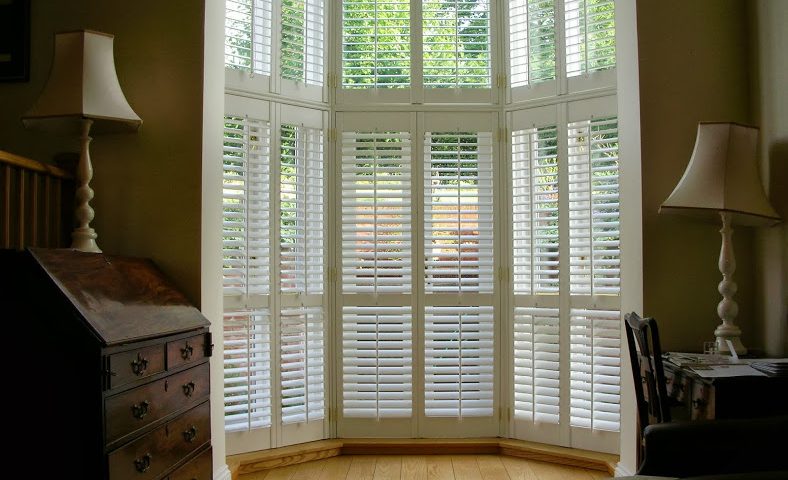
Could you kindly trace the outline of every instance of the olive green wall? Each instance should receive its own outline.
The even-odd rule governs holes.
[[[715,310],[720,297],[716,289],[721,277],[717,266],[720,247],[719,223],[708,223],[657,213],[660,205],[672,191],[683,173],[692,154],[698,121],[733,121],[751,124],[747,6],[744,0],[638,1],[642,154],[644,314],[658,319],[664,349],[697,352],[705,341],[714,340],[713,332],[719,321]],[[737,268],[734,278],[740,286],[735,298],[739,304],[738,321],[745,346],[762,348],[763,344],[754,315],[754,275],[753,232],[744,228],[736,228],[733,237]]]
[[[93,226],[99,235],[97,244],[107,253],[152,257],[196,305],[200,303],[200,253],[202,126],[203,3],[191,0],[137,0],[128,2],[97,0],[38,0],[32,2],[32,31],[31,76],[29,82],[0,84],[0,149],[48,162],[55,154],[66,151],[79,152],[77,140],[24,129],[19,119],[35,102],[48,76],[52,58],[55,32],[86,28],[114,34],[116,67],[121,86],[131,106],[145,122],[137,134],[96,136],[90,146],[95,172],[91,185],[95,191],[94,207],[97,214]]]

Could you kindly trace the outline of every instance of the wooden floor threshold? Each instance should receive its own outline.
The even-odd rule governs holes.
[[[474,439],[342,439],[324,440],[226,457],[233,480],[237,480],[240,475],[342,455],[450,455],[473,454],[498,454],[601,471],[613,475],[619,458],[615,455],[517,440],[497,438],[478,438]]]

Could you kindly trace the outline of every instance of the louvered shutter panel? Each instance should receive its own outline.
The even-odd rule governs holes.
[[[385,418],[392,417],[410,417],[412,413],[412,324],[411,307],[351,307],[345,306],[342,311],[343,345],[343,415],[347,417]]]
[[[448,307],[428,306],[425,310],[425,356],[424,360],[425,378],[425,412],[428,417],[466,417],[491,416],[493,411],[494,365],[493,339],[494,335],[493,307],[456,306]]]
[[[555,9],[554,0],[509,0],[510,65],[511,79],[511,87],[518,87],[531,85],[556,78],[556,70]]]
[[[225,67],[239,69],[258,74],[270,75],[271,69],[272,21],[272,6],[270,0],[225,0]]]
[[[269,248],[270,127],[269,122],[248,117],[224,116],[223,183],[223,284],[225,307],[223,336],[224,352],[224,387],[225,427],[227,431],[244,431],[271,426],[271,381],[270,318],[268,308],[247,309],[249,304],[266,305],[270,291]]]
[[[571,377],[570,392],[571,399],[570,416],[571,425],[597,430],[618,431],[620,416],[620,337],[621,316],[619,311],[572,309],[570,316],[570,373]]]
[[[410,86],[410,0],[343,0],[342,21],[343,36],[342,53],[343,88],[401,88]]]
[[[280,339],[281,415],[283,424],[301,423],[324,418],[325,377],[324,372],[324,324],[322,307],[303,307],[299,308],[282,308],[280,316]]]
[[[226,116],[224,122],[223,191],[223,286],[225,296],[268,294],[270,282],[269,215],[270,153],[270,126],[268,122],[245,117]]]
[[[343,132],[342,140],[342,293],[410,293],[412,280],[411,271],[411,204],[410,137],[407,132],[384,132],[380,133]]]
[[[613,68],[616,64],[615,25],[614,0],[564,0],[566,64],[567,77],[571,77]]]
[[[568,126],[569,168],[570,285],[572,294],[597,295],[601,294],[618,295],[620,290],[619,168],[617,118],[602,118],[572,123]]]
[[[560,334],[558,309],[542,308],[514,307],[514,417],[534,422],[559,423],[560,395]]]
[[[323,86],[323,61],[325,52],[324,39],[324,5],[323,0],[282,0],[281,7],[281,47],[280,52],[281,78],[318,86]]]
[[[424,0],[422,4],[423,32],[423,79],[425,87],[440,88],[490,88],[492,71],[490,25],[490,0]]]
[[[425,290],[427,294],[444,292],[461,293],[493,293],[493,194],[492,165],[492,135],[488,133],[439,133],[427,132],[425,136],[425,154],[424,167],[425,183],[424,206]]]
[[[557,132],[556,127],[550,126],[512,132],[512,193],[513,213],[512,224],[513,246],[513,285],[515,294],[557,294],[559,290],[559,231]]]
[[[324,184],[323,133],[321,129],[285,124],[281,126],[280,149],[280,289],[283,293],[323,294],[324,253]]]
[[[283,425],[324,419],[324,357],[325,353],[323,304],[325,251],[324,242],[324,162],[323,131],[319,128],[283,123],[280,130],[279,212],[280,228],[279,274],[280,294],[280,343],[281,411]]]
[[[244,431],[271,426],[271,364],[270,319],[266,309],[256,311],[233,311],[224,313],[224,332],[223,336],[224,354],[224,393],[225,427],[226,432]]]

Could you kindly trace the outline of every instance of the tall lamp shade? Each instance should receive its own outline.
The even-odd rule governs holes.
[[[689,163],[681,179],[671,194],[660,207],[660,213],[674,213],[703,218],[720,218],[722,225],[722,243],[719,262],[719,268],[723,278],[717,289],[723,297],[716,310],[722,322],[715,331],[717,347],[722,352],[728,352],[730,342],[737,354],[746,354],[746,349],[741,342],[741,331],[734,323],[739,307],[733,299],[738,285],[732,280],[736,265],[732,242],[732,225],[753,226],[770,226],[779,222],[780,218],[766,197],[759,175],[756,155],[758,128],[732,123],[703,122],[698,125],[695,147]]]
[[[56,33],[53,63],[48,80],[36,103],[21,119],[26,127],[62,135],[79,135],[81,143],[80,159],[77,169],[76,214],[77,225],[72,234],[72,248],[84,251],[101,252],[96,243],[97,234],[90,226],[95,214],[89,203],[95,194],[89,185],[93,172],[89,151],[90,133],[104,133],[135,132],[143,122],[129,105],[122,91],[115,69],[113,49],[114,35],[87,30]]]

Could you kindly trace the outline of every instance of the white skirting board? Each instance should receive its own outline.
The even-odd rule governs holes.
[[[634,472],[629,471],[629,469],[624,466],[620,463],[618,463],[615,470],[615,477],[624,477],[633,476]]]
[[[222,464],[217,468],[214,469],[213,476],[213,480],[231,480],[232,476],[230,470],[226,464]]]

